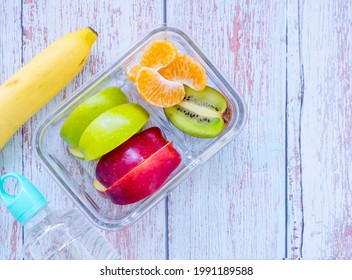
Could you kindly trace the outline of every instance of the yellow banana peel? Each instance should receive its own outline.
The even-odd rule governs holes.
[[[84,65],[89,55],[90,50],[97,37],[97,33],[89,27],[86,27],[63,36],[55,41],[25,65],[0,86],[0,149],[2,149],[15,132],[33,115],[68,84],[79,72]]]

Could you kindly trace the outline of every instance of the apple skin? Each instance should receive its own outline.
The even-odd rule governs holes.
[[[139,164],[148,158],[168,143],[168,142],[162,135],[160,128],[156,127],[151,127],[134,135],[125,142],[110,152],[101,157],[96,168],[96,178],[104,187],[108,187],[112,185]]]
[[[168,142],[163,136],[159,127],[151,127],[134,135],[125,142],[110,152],[101,157],[96,168],[96,178],[92,184],[104,197],[109,198],[114,204],[124,205],[134,203],[149,196],[161,187],[174,170],[178,167],[182,160],[181,155],[174,147],[172,142]]]
[[[97,159],[111,151],[126,141],[141,129],[145,125],[149,118],[149,114],[141,105],[132,103],[125,103],[117,106],[103,113],[91,122],[85,130],[80,138],[79,147],[83,155],[84,160],[88,161]]]
[[[93,183],[94,187],[105,197],[107,197],[114,203],[120,205],[125,205],[134,203],[147,197],[159,189],[175,169],[178,167],[182,160],[181,156],[173,146],[173,142],[168,142],[167,144],[135,167],[109,187],[107,188],[100,184],[98,180]]]
[[[127,98],[125,94],[118,88],[114,86],[106,88],[95,95],[89,98],[77,107],[67,118],[62,126],[60,130],[60,135],[68,144],[73,151],[78,150],[79,142],[80,138],[84,131],[87,127],[93,120],[104,112],[116,106],[127,102]]]

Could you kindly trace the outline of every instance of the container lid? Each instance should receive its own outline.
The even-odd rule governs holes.
[[[41,209],[47,205],[47,202],[43,196],[35,186],[27,179],[22,175],[14,172],[11,172],[4,175],[0,178],[0,198],[14,218],[20,223],[23,224],[31,218]],[[12,195],[5,191],[4,186],[5,182],[7,178],[13,178],[17,179],[18,183],[18,195]]]

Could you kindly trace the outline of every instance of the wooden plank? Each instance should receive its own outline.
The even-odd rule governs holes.
[[[5,0],[0,2],[0,31],[2,35],[0,37],[0,84],[13,74],[16,70],[20,68],[22,63],[22,53],[21,48],[22,44],[21,27],[21,5],[20,1]],[[22,259],[22,233],[21,228],[5,208],[1,202],[0,205],[0,259]],[[19,130],[14,136],[0,152],[0,176],[10,171],[22,172],[22,130]]]
[[[287,27],[287,118],[287,177],[286,181],[287,195],[287,259],[298,259],[302,258],[302,247],[304,222],[303,217],[302,190],[303,191],[301,167],[301,130],[302,104],[304,89],[303,71],[301,57],[301,51],[302,5],[298,0],[288,0]]]
[[[169,259],[276,259],[285,257],[285,134],[286,44],[285,40],[286,30],[286,7],[284,1],[262,1],[254,4],[250,1],[209,1],[168,1],[167,18],[168,24],[178,27],[191,35],[210,57],[227,75],[247,101],[249,115],[247,124],[241,135],[202,167],[191,178],[172,193],[169,199]]]
[[[162,21],[162,1],[158,0],[129,1],[127,5],[125,1],[71,1],[67,0],[57,1],[30,1],[24,1],[23,7],[24,51],[24,61],[28,60],[55,39],[68,32],[90,25],[100,34],[98,40],[94,45],[88,61],[83,71],[60,93],[24,126],[24,174],[32,180],[34,184],[38,185],[49,200],[54,208],[72,207],[73,204],[43,168],[34,156],[34,144],[32,140],[35,129],[39,121],[86,81],[108,64],[118,57],[121,52],[130,46],[132,42],[145,33],[152,27]],[[165,233],[164,204],[162,203],[136,224],[119,232],[104,232],[108,238],[121,255],[121,259],[159,259],[165,256]]]
[[[351,82],[352,64],[352,1],[304,1],[302,11],[302,55],[304,71],[304,96],[303,103],[301,143],[302,149],[302,175],[304,211],[304,229],[302,254],[305,259],[352,259],[352,253],[352,194],[351,190],[352,158],[352,86]]]

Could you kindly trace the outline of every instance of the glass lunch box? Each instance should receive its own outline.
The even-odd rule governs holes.
[[[189,177],[192,172],[238,135],[244,126],[246,118],[246,108],[242,98],[220,71],[185,33],[178,29],[171,27],[163,26],[153,30],[133,46],[111,65],[107,67],[94,78],[79,89],[51,114],[41,121],[34,136],[37,154],[39,158],[57,182],[74,201],[91,222],[102,229],[118,230],[134,222],[164,198],[177,186]],[[69,153],[67,145],[60,136],[60,129],[64,121],[68,116],[79,104],[103,89],[113,85],[119,87],[127,96],[129,102],[138,103],[149,112],[150,118],[144,128],[155,126],[159,127],[168,141],[172,141],[174,146],[182,157],[182,162],[178,167],[169,177],[162,187],[145,199],[130,205],[115,205],[110,200],[101,196],[92,184],[95,177],[95,170],[98,160],[88,162],[74,157]],[[232,117],[227,126],[218,137],[208,139],[197,138],[188,135],[179,130],[168,121],[162,109],[147,104],[139,96],[133,83],[128,80],[125,75],[129,68],[138,63],[142,52],[152,41],[165,39],[171,41],[177,46],[179,53],[188,54],[197,60],[205,69],[208,80],[207,85],[216,89],[224,95],[232,112]]]

